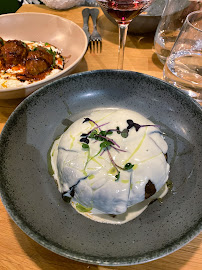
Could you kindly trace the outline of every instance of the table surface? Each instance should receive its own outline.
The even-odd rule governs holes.
[[[50,270],[54,269],[63,270],[61,269],[82,270],[86,269],[95,270],[105,270],[109,269],[114,270],[159,270],[157,269],[174,270],[178,269],[185,270],[197,270],[202,269],[202,233],[198,235],[195,239],[179,250],[163,258],[144,264],[133,266],[107,267],[91,265],[85,264],[64,258],[44,248],[34,241],[21,231],[8,215],[1,201],[0,202],[0,270],[19,269],[37,269]],[[124,69],[140,72],[151,75],[155,77],[162,78],[162,72],[163,66],[159,61],[154,51],[153,44],[154,33],[142,35],[128,35],[126,45],[125,54]],[[73,72],[75,73],[89,70],[110,69],[115,69],[117,64],[118,38],[118,31],[117,26],[110,22],[103,14],[100,9],[98,23],[98,29],[103,38],[102,53],[93,52],[87,51],[84,57]],[[24,5],[16,12],[39,12],[55,14],[73,21],[82,28],[83,22],[81,12],[84,7],[79,7],[63,11],[59,11],[50,9],[45,6],[35,5]],[[22,99],[16,100],[0,100],[0,132],[11,113],[22,100]],[[90,30],[92,30],[92,23],[90,20]]]

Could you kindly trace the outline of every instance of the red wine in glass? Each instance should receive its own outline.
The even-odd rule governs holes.
[[[154,0],[97,0],[100,5],[109,15],[115,19],[118,24],[119,28],[119,48],[118,65],[118,69],[123,69],[124,50],[127,32],[128,26],[131,21],[137,16],[145,10],[153,1]]]

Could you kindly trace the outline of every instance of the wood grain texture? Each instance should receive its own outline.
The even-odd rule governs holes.
[[[49,270],[132,270],[198,270],[202,269],[202,233],[188,244],[179,250],[163,258],[147,263],[135,266],[115,267],[94,266],[73,261],[62,257],[42,247],[31,239],[18,228],[15,223],[11,220],[0,200],[0,270],[39,270],[37,269]],[[144,36],[128,35],[126,45],[124,69],[136,71],[151,75],[162,79],[162,65],[157,58],[153,48],[153,41],[154,33],[143,35]],[[110,22],[103,14],[100,9],[98,25],[98,29],[103,38],[103,49],[101,54],[86,52],[85,56],[73,72],[75,73],[89,70],[108,69],[115,69],[117,64],[118,38],[118,28]],[[30,5],[24,5],[17,12],[39,12],[55,14],[73,21],[77,24],[82,27],[83,23],[81,11],[84,8],[80,7],[65,11],[58,11],[50,9],[44,6]],[[9,116],[22,100],[0,100],[0,133]],[[90,20],[90,28],[92,31],[92,23]]]

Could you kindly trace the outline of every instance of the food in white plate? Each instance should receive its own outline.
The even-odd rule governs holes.
[[[16,88],[26,86],[38,81],[48,78],[54,75],[64,69],[65,61],[64,57],[61,54],[60,50],[54,46],[48,43],[32,41],[10,40],[4,40],[0,37],[0,90],[3,89]]]
[[[62,194],[63,198],[70,197],[72,206],[80,213],[96,221],[117,224],[122,224],[132,219],[144,211],[151,201],[165,195],[167,191],[167,187],[166,183],[168,179],[170,166],[167,162],[166,154],[168,150],[167,144],[158,126],[138,113],[130,110],[122,109],[99,109],[76,121],[54,142],[50,153],[53,176],[57,184],[59,190]]]

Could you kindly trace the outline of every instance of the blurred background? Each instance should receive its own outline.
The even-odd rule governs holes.
[[[0,2],[0,14],[3,14],[15,12],[20,8],[21,4],[22,3],[18,2],[18,0],[4,0]]]

